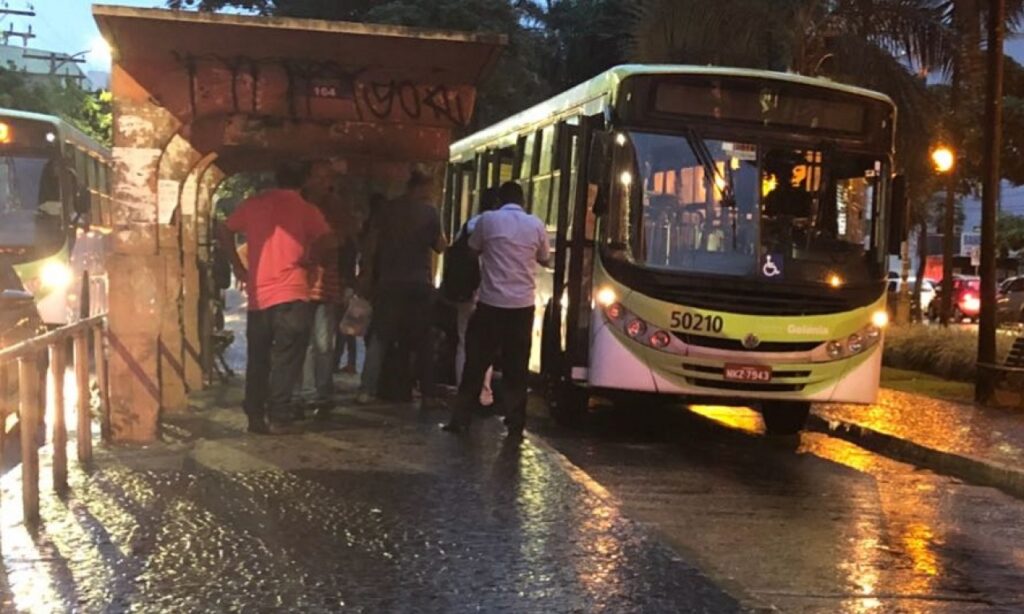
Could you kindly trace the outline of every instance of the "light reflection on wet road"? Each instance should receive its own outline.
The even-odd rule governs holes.
[[[461,439],[440,432],[436,423],[445,416],[404,405],[340,409],[330,421],[306,423],[303,435],[263,437],[244,434],[238,386],[211,392],[213,409],[173,418],[165,426],[165,442],[143,449],[100,450],[94,472],[72,471],[70,497],[61,501],[44,478],[40,530],[30,533],[21,521],[18,472],[8,472],[1,481],[4,505],[0,514],[0,612],[335,612],[739,612],[737,601],[563,468],[560,458],[529,441],[520,446],[502,445],[501,426],[494,420]]]
[[[772,442],[763,437],[760,416],[749,410],[708,406],[695,408],[700,417],[679,409],[635,407],[601,412],[585,433],[569,433],[545,423],[540,428],[548,440],[623,502],[627,514],[656,527],[677,549],[693,555],[700,568],[753,603],[775,606],[789,612],[925,612],[1024,611],[1024,503],[992,489],[972,486],[873,454],[844,441],[816,433],[804,433],[798,441]]]

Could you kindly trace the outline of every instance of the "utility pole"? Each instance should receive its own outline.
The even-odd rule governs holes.
[[[1002,113],[1006,0],[990,0],[988,14],[987,77],[985,106],[983,180],[980,269],[981,285],[981,306],[978,341],[978,364],[975,400],[984,404],[993,397],[995,380],[993,370],[979,365],[992,365],[996,361],[996,222],[1000,182],[1000,159],[1002,148]]]
[[[81,64],[86,62],[85,57],[79,57],[83,54],[70,55],[62,53],[49,52],[41,54],[23,53],[24,59],[34,59],[45,60],[50,63],[50,69],[49,74],[52,76],[62,76],[79,80],[84,79],[84,75],[72,75],[74,74],[59,75],[58,71],[68,63]]]
[[[0,33],[4,45],[8,45],[10,38],[21,38],[23,47],[27,46],[29,41],[37,36],[32,31],[31,24],[26,31],[16,31],[12,22],[7,30]],[[36,17],[35,11],[31,9],[10,9],[5,6],[0,8],[0,21],[9,16]]]
[[[955,249],[954,243],[956,167],[955,166],[947,172],[946,181],[946,197],[943,215],[943,260],[942,267],[943,273],[940,322],[943,327],[948,326],[952,317],[953,303],[953,257]]]

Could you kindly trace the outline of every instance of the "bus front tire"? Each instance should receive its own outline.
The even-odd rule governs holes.
[[[560,426],[574,429],[582,427],[586,420],[589,408],[590,394],[576,385],[562,383],[555,386],[549,401],[549,413],[553,420]]]
[[[805,426],[811,407],[809,402],[789,401],[774,401],[772,402],[764,402],[761,407],[761,412],[767,435],[794,435],[799,433]]]

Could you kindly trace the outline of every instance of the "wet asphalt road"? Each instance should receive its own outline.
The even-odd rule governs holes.
[[[492,419],[464,437],[453,437],[437,429],[444,413],[420,411],[412,405],[346,406],[327,422],[306,421],[300,434],[274,437],[247,435],[239,405],[241,391],[238,386],[210,391],[206,406],[189,415],[166,418],[163,442],[145,449],[101,450],[95,470],[72,472],[70,494],[65,500],[49,494],[42,499],[42,527],[34,534],[21,524],[16,471],[1,480],[5,506],[0,515],[0,612],[409,612],[740,612],[737,600],[608,501],[542,444],[504,445],[501,426]]]
[[[652,527],[686,558],[749,605],[798,612],[1024,612],[1024,503],[994,490],[966,484],[878,456],[843,441],[816,433],[804,433],[799,440],[771,441],[762,436],[759,416],[747,410],[698,408],[703,417],[679,408],[655,408],[638,405],[600,410],[585,430],[571,433],[537,417],[532,427],[620,501],[627,515]]]

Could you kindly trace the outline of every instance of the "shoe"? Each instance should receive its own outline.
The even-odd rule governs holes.
[[[358,374],[355,365],[348,365],[343,368],[339,371],[343,374],[352,375]]]
[[[288,435],[297,434],[301,432],[298,426],[292,422],[270,422],[268,426],[268,431],[270,435]]]
[[[250,417],[248,420],[247,432],[254,434],[268,435],[270,432],[267,422],[262,418],[254,418]]]

